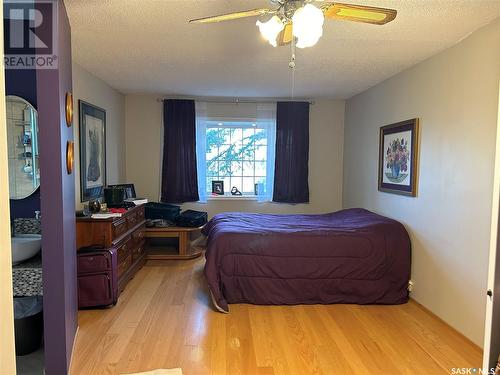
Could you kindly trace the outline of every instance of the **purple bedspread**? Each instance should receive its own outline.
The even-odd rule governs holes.
[[[280,215],[245,213],[225,213],[217,215],[202,230],[208,237],[208,242],[204,272],[215,302],[227,312],[229,303],[248,303],[269,305],[350,303],[359,304],[400,304],[408,301],[407,285],[410,278],[411,250],[410,240],[407,232],[401,223],[363,209],[348,209],[337,212],[317,215]]]

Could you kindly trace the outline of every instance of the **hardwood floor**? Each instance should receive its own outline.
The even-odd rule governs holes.
[[[160,264],[149,262],[129,284],[113,309],[79,311],[79,331],[73,357],[71,375],[120,374],[164,368],[182,367],[184,375],[213,374],[339,374],[450,374],[453,367],[480,367],[482,351],[414,302],[397,306],[319,305],[305,306],[272,306],[230,305],[230,314],[215,313],[210,303],[202,272],[204,258],[188,261],[164,261]]]

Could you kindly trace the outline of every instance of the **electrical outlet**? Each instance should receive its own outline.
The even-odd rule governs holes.
[[[411,280],[408,283],[407,291],[408,290],[410,292],[412,292],[414,289],[415,282]]]

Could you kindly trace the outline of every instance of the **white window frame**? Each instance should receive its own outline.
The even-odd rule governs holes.
[[[205,120],[204,129],[204,142],[206,145],[206,133],[208,129],[220,128],[235,129],[262,129],[267,130],[266,147],[266,174],[265,179],[269,178],[269,151],[270,133],[269,131],[274,124],[273,121],[269,120],[242,118],[225,119],[217,119],[211,118]],[[207,200],[257,200],[258,196],[254,194],[243,193],[243,195],[231,195],[230,191],[233,186],[224,186],[225,194],[218,196],[211,195],[211,187],[207,186],[206,187]],[[207,165],[206,150],[204,146],[204,155],[203,153],[204,159],[203,161],[205,166]],[[254,179],[262,176],[255,176],[255,169],[253,176],[241,176],[241,178],[246,177],[253,177]],[[257,162],[254,154],[253,164]],[[242,162],[250,160],[238,160]],[[210,176],[205,175],[205,179]],[[275,141],[272,138],[271,142]],[[274,170],[274,165],[272,167]]]

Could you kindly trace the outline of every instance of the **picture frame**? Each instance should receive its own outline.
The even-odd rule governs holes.
[[[409,196],[413,197],[417,197],[418,179],[419,137],[419,119],[416,118],[380,127],[379,149],[378,191]]]
[[[113,188],[120,187],[124,189],[124,199],[136,198],[136,196],[135,185],[131,183],[126,183],[124,184],[120,184],[110,185],[106,186],[109,188]]]
[[[216,180],[212,181],[212,194],[217,195],[224,195],[224,181],[219,180],[215,181]]]
[[[97,199],[103,197],[106,184],[106,110],[79,99],[80,143],[80,182],[81,202]]]

